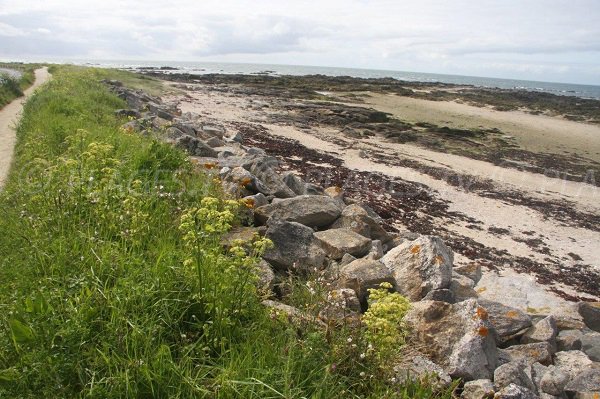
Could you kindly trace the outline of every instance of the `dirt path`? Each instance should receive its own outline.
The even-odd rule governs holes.
[[[0,188],[3,187],[9,171],[12,160],[16,138],[16,133],[14,128],[19,118],[25,102],[35,89],[47,81],[50,76],[46,67],[35,70],[35,81],[33,85],[25,91],[24,96],[15,100],[0,110]]]

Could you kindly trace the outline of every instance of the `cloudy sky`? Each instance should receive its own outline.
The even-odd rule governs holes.
[[[600,85],[600,0],[321,0],[317,1],[255,0],[109,0],[95,1],[73,0],[0,0],[0,59],[28,59],[51,60],[88,59],[100,60],[217,61],[353,67],[485,76],[593,84]]]

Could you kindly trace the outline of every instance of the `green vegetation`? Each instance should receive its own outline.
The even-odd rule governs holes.
[[[370,356],[365,356],[369,343],[359,328],[325,329],[315,323],[294,321],[261,305],[261,293],[255,288],[256,260],[269,243],[265,239],[223,250],[219,237],[238,221],[240,203],[223,198],[218,180],[207,172],[197,170],[180,151],[154,139],[131,134],[118,128],[125,121],[117,119],[112,112],[126,105],[98,81],[115,77],[114,71],[55,66],[53,79],[27,102],[18,131],[16,159],[8,182],[0,198],[0,397],[23,398],[302,398],[360,397],[383,398],[451,398],[450,390],[436,393],[430,386],[417,384],[394,385]],[[294,279],[286,298],[315,299],[314,293]]]
[[[34,80],[34,71],[38,65],[34,64],[6,63],[0,63],[0,68],[5,68],[14,70],[20,72],[22,75],[20,79],[15,79],[7,76],[0,71],[0,109],[13,100],[23,95],[23,91],[33,84]]]

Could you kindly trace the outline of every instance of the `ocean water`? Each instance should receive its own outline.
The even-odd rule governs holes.
[[[437,82],[484,87],[508,89],[521,89],[525,90],[586,98],[600,99],[600,86],[505,79],[468,76],[385,70],[304,66],[259,64],[225,63],[204,62],[200,63],[192,62],[151,62],[115,61],[111,62],[80,62],[82,63],[107,67],[125,68],[158,67],[166,66],[176,68],[184,73],[197,74],[221,73],[228,74],[267,74],[275,76],[280,75],[308,75],[319,74],[331,76],[348,76],[362,78],[384,78],[389,77],[401,80],[415,82]]]

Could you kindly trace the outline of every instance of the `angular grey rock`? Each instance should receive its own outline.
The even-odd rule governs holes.
[[[208,139],[207,138],[206,143],[207,145],[213,148],[225,146],[226,144],[225,142],[220,139],[215,137],[212,137]]]
[[[255,214],[256,221],[260,224],[264,224],[269,219],[283,220],[297,222],[312,227],[324,227],[330,225],[340,215],[341,211],[334,200],[327,196],[308,196],[306,195],[282,200],[256,209]]]
[[[295,270],[302,271],[306,271],[315,268],[322,268],[325,258],[325,254],[318,244],[315,243],[312,229],[299,223],[282,221],[274,221],[269,223],[265,236],[273,242],[274,247],[267,250],[263,256],[263,258],[273,265],[277,269],[283,271]]]
[[[367,259],[378,260],[382,258],[384,254],[383,250],[383,246],[380,240],[373,240],[371,244],[371,248],[369,252],[366,256]]]
[[[384,265],[377,261],[362,259],[358,259],[340,268],[340,273],[339,284],[341,287],[353,289],[356,293],[364,309],[368,295],[368,289],[375,288],[379,288],[381,283],[387,283],[394,284],[394,280],[389,270]]]
[[[357,258],[349,254],[345,254],[342,258],[339,264],[340,266],[344,266],[352,262],[357,259]]]
[[[388,252],[381,260],[393,273],[398,291],[412,301],[420,301],[428,292],[433,290],[449,288],[452,275],[453,253],[442,241],[439,237],[431,236],[422,236],[416,240],[402,244]]]
[[[499,349],[499,356],[501,363],[505,363],[515,361],[522,361],[529,365],[538,362],[544,365],[548,365],[552,363],[552,357],[554,353],[554,350],[550,344],[546,342],[539,343],[536,343],[511,346],[505,349]]]
[[[493,384],[489,379],[478,379],[480,380],[469,381],[464,384],[463,391],[460,397],[462,399],[489,399],[493,398],[495,392]]]
[[[127,117],[134,118],[136,119],[141,117],[141,113],[137,110],[131,109],[119,109],[115,111],[114,110],[114,114],[119,117]]]
[[[219,154],[216,151],[197,138],[186,135],[178,138],[175,141],[176,146],[181,148],[188,152],[189,154],[194,156],[209,157],[215,157]]]
[[[391,238],[381,225],[382,219],[369,208],[364,205],[352,204],[343,208],[340,218],[331,226],[334,228],[349,228],[358,233],[368,238],[382,241],[382,244],[387,243]]]
[[[506,342],[525,333],[532,325],[531,318],[525,313],[515,308],[509,307],[497,302],[481,299],[477,302],[488,311],[491,322],[495,328],[501,342]]]
[[[323,188],[315,184],[309,183],[305,183],[304,188],[304,192],[301,194],[308,195],[325,195]],[[340,206],[340,210],[344,207]]]
[[[467,277],[471,279],[476,284],[479,282],[482,276],[482,272],[481,265],[475,262],[471,262],[470,264],[453,267],[453,271],[457,273]]]
[[[334,229],[326,230],[314,233],[316,239],[324,250],[332,259],[339,260],[347,253],[357,257],[361,257],[368,253],[371,247],[371,240],[348,229],[340,228],[342,229]]]
[[[570,376],[559,368],[554,366],[550,366],[547,371],[543,375],[540,382],[540,390],[551,395],[559,396],[564,393],[564,389],[567,384],[570,380]]]
[[[172,124],[171,127],[179,130],[190,136],[195,137],[197,132],[196,128],[194,124],[188,121],[177,121]]]
[[[256,237],[260,236],[260,232],[259,228],[253,227],[235,227],[228,232],[223,235],[221,239],[221,244],[224,248],[229,249],[234,245],[236,241],[241,241],[245,243],[249,243]]]
[[[344,209],[347,205],[344,200],[344,193],[343,191],[340,187],[334,186],[324,189],[324,190],[323,196],[324,195],[328,196],[335,200],[338,205],[340,209]]]
[[[305,195],[305,187],[306,183],[298,176],[292,172],[287,172],[283,174],[282,179],[285,184],[297,195]]]
[[[260,207],[263,206],[268,205],[268,201],[264,194],[260,193],[258,193],[253,195],[244,197],[243,200],[244,200],[249,203],[252,203],[254,208]]]
[[[319,312],[319,318],[329,324],[333,323],[337,325],[348,323],[353,325],[359,323],[361,306],[357,294],[353,289],[343,288],[330,291],[327,296],[326,304],[323,309]]]
[[[273,195],[279,198],[291,198],[297,196],[284,182],[280,176],[271,166],[269,161],[264,160],[262,161],[255,161],[248,167],[242,165],[260,180],[265,186],[261,188],[261,192],[266,195]]]
[[[491,379],[498,362],[496,344],[492,325],[489,321],[487,313],[473,298],[453,305],[447,303],[435,301],[427,301],[415,302],[405,317],[405,321],[413,333],[415,344],[427,348],[432,360],[441,366],[454,378],[461,378],[465,380],[484,379]]]
[[[600,396],[600,369],[589,369],[574,377],[565,387],[566,392],[576,398],[586,398],[595,399]]]
[[[271,300],[265,300],[261,302],[264,306],[268,308],[276,315],[282,315],[286,317],[291,322],[296,324],[309,323],[315,324],[321,327],[327,327],[321,320],[303,312],[299,309],[292,306],[275,301]]]
[[[554,348],[556,348],[556,338],[558,334],[558,330],[556,324],[556,322],[552,315],[545,318],[539,321],[524,334],[521,339],[521,343],[525,344],[530,343],[543,342],[547,342]]]
[[[583,334],[580,330],[564,330],[559,332],[556,340],[557,342],[557,350],[559,351],[582,350],[582,345],[581,338]]]
[[[220,138],[224,138],[223,137],[225,133],[225,128],[215,125],[206,124],[201,127],[202,132],[208,135]]]
[[[267,291],[271,291],[274,286],[275,275],[270,264],[264,260],[260,259],[262,260],[257,264],[257,271],[258,279],[257,284],[259,289],[262,289]]]
[[[524,372],[525,365],[520,362],[509,362],[511,363],[504,364],[498,367],[494,372],[494,384],[497,392],[513,383],[526,388],[532,391],[535,391],[535,385],[528,375]]]
[[[475,285],[474,281],[467,277],[457,273],[453,273],[451,282],[449,288],[452,292],[454,296],[456,302],[460,302],[467,299],[472,298],[476,298],[477,294],[473,287]]]
[[[538,397],[535,393],[528,389],[524,387],[519,386],[515,384],[511,384],[501,390],[494,395],[494,399],[538,399]]]
[[[402,365],[397,365],[393,367],[398,384],[404,384],[410,381],[427,381],[428,385],[432,385],[437,389],[442,389],[449,386],[452,382],[452,378],[440,366],[423,356],[417,355],[408,360],[403,361]]]
[[[583,318],[583,320],[588,328],[597,332],[600,332],[600,302],[579,302],[578,309],[579,313]]]
[[[582,335],[580,339],[581,345],[581,351],[585,353],[589,358],[591,360],[595,362],[600,362],[600,333],[594,333],[587,333]]]
[[[531,365],[531,379],[533,382],[536,388],[536,392],[540,393],[541,392],[541,388],[540,387],[542,378],[547,371],[548,371],[550,366],[545,366],[537,362]]]
[[[234,134],[228,137],[225,137],[224,139],[229,142],[243,143],[243,135],[239,132],[235,132]]]
[[[186,133],[179,129],[175,127],[171,126],[165,130],[165,134],[167,138],[171,140],[175,140],[182,137],[186,135]]]
[[[565,372],[573,379],[584,372],[593,368],[594,364],[585,353],[576,350],[572,351],[557,352],[554,357],[554,365],[558,368]]]
[[[455,303],[454,295],[452,291],[448,289],[441,289],[437,290],[433,290],[427,293],[427,295],[422,299],[425,300],[440,301],[452,304]]]

